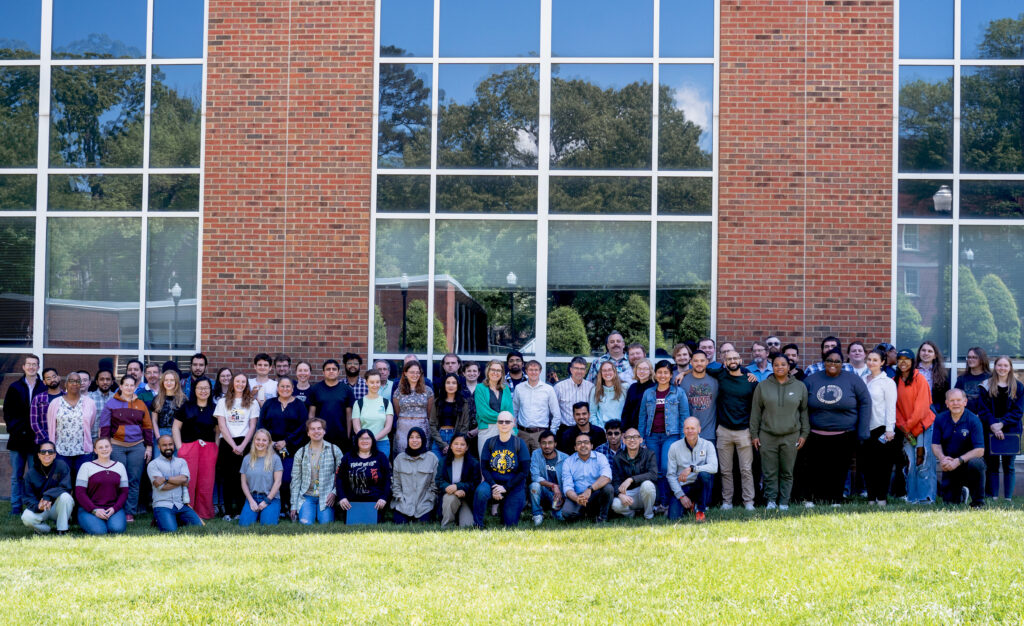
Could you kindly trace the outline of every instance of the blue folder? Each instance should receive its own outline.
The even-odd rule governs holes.
[[[346,514],[346,525],[363,525],[372,524],[374,525],[378,523],[378,512],[375,508],[375,502],[352,502],[351,507]]]
[[[992,455],[1010,455],[1015,456],[1019,454],[1021,449],[1020,435],[1016,434],[1005,434],[1003,439],[1001,440],[990,434],[989,437],[989,453]]]

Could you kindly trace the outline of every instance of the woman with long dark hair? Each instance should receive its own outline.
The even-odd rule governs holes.
[[[937,345],[930,340],[926,340],[920,346],[917,352],[917,368],[921,372],[928,384],[931,392],[931,406],[933,413],[938,414],[945,410],[945,394],[950,388],[949,376],[944,365],[943,355]]]
[[[193,397],[176,413],[172,427],[172,434],[179,457],[185,460],[190,474],[188,489],[191,505],[201,519],[208,520],[214,518],[213,495],[218,453],[217,440],[218,418],[214,415],[215,403],[212,399],[212,385],[210,379],[202,378],[194,383],[192,391]]]
[[[866,364],[868,371],[865,381],[872,400],[872,411],[869,437],[862,444],[860,459],[862,458],[869,503],[884,506],[887,502],[888,491],[895,454],[894,447],[900,445],[895,436],[897,393],[896,383],[884,371],[887,355],[880,350],[874,350],[866,356]]]
[[[431,450],[438,458],[440,463],[448,453],[450,444],[455,434],[467,432],[470,428],[470,405],[462,388],[461,381],[458,375],[453,373],[447,373],[441,383],[439,389],[441,395],[436,396],[434,400],[435,406],[429,420],[429,428],[431,443]]]
[[[449,448],[437,474],[437,488],[442,497],[441,510],[442,517],[441,522],[442,527],[457,522],[462,527],[469,527],[473,525],[473,513],[472,509],[474,493],[481,479],[479,462],[468,453],[469,448],[468,439],[461,432],[455,434],[449,444]]]
[[[397,391],[394,397],[394,410],[396,426],[395,433],[395,450],[397,454],[404,451],[407,445],[408,434],[412,428],[420,428],[424,433],[429,427],[430,416],[434,410],[433,397],[433,392],[430,387],[425,384],[422,368],[417,360],[410,360],[404,367]]]
[[[378,515],[378,522],[390,496],[391,486],[391,468],[387,456],[377,448],[378,441],[371,429],[363,428],[356,433],[354,449],[343,454],[336,478],[336,490],[339,508],[347,513],[352,508],[352,503],[363,502],[373,503]],[[379,384],[379,373],[376,377]]]
[[[977,345],[968,349],[966,357],[966,371],[957,377],[955,387],[965,391],[968,399],[968,409],[976,413],[978,412],[977,402],[978,402],[980,385],[991,377],[990,361],[986,351]]]
[[[914,352],[904,349],[897,354],[897,405],[896,426],[903,435],[904,451],[909,464],[906,473],[907,503],[935,503],[936,491],[936,463],[931,444],[935,415],[931,409],[932,395],[923,369],[917,366]]]

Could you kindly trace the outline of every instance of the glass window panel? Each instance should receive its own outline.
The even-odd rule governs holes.
[[[381,0],[380,15],[380,56],[412,56],[431,57],[433,53],[432,39],[433,27],[433,0]]]
[[[1024,59],[1024,7],[1019,0],[961,0],[961,56],[965,59]]]
[[[504,65],[444,64],[439,67],[438,165],[442,167],[485,168],[536,168],[539,113],[538,65]]]
[[[0,211],[9,210],[25,211],[36,209],[36,175],[0,175]]]
[[[199,188],[200,178],[199,174],[152,174],[149,179],[149,189],[148,208],[152,211],[193,211],[199,209]]]
[[[52,88],[50,142],[50,165],[57,167],[141,167],[144,129],[145,70],[143,66],[80,66],[80,67],[52,67]]]
[[[0,67],[0,167],[35,167],[37,163],[39,100],[39,69],[34,67]]]
[[[52,41],[54,58],[144,58],[146,54],[147,0],[53,0],[53,18]]]
[[[911,217],[952,218],[952,193],[953,181],[949,179],[912,180],[908,179],[898,181],[898,203],[899,217]]]
[[[83,348],[137,348],[139,339],[139,259],[141,247],[140,218],[74,217],[48,219],[46,319],[46,345],[50,347]]]
[[[556,168],[585,169],[647,169],[651,167],[652,69],[650,65],[621,64],[609,65],[557,64],[552,66],[551,117],[551,167]]]
[[[1018,219],[1024,217],[1024,181],[986,181],[962,180],[960,186],[960,217],[965,218],[1014,218]]]
[[[154,0],[153,35],[153,58],[201,58],[203,54],[204,8],[203,0]]]
[[[900,18],[899,51],[900,57],[906,59],[952,59],[954,49],[954,0],[900,0]]]
[[[639,341],[647,345],[649,333],[650,237],[652,224],[645,222],[583,222],[558,220],[549,224],[548,251],[548,338],[547,353],[553,355],[599,354],[604,352],[604,340],[611,330],[621,331],[628,342]],[[578,332],[582,324],[584,333]]]
[[[400,220],[385,219],[376,221],[375,280],[374,353],[400,353],[413,352],[423,354],[427,352],[427,307],[429,236],[429,220]],[[444,338],[440,320],[435,318],[435,348]]]
[[[905,66],[900,68],[899,121],[899,172],[952,172],[953,136],[952,93],[952,67]]]
[[[198,250],[198,218],[151,218],[148,222],[148,241],[146,318],[147,324],[146,349],[194,350],[195,345],[197,321]]]
[[[381,63],[379,75],[378,165],[382,168],[421,168],[430,166],[430,142],[432,69],[430,64],[403,64]]]
[[[924,339],[930,339],[936,343],[944,354],[949,354],[951,338],[951,275],[952,229],[951,225],[932,225],[901,224],[898,228],[897,277],[896,345],[917,347]],[[908,274],[918,284],[917,291],[907,284]]]
[[[476,0],[441,0],[440,15],[440,55],[446,57],[504,57],[539,56],[540,0],[521,0],[517,2],[492,2]]]
[[[429,205],[430,181],[429,176],[391,176],[379,175],[377,179],[377,202],[376,211],[381,212],[429,212]]]
[[[661,177],[658,181],[658,215],[712,215],[712,202],[713,180],[709,177]]]
[[[661,57],[714,57],[714,0],[660,0],[660,34],[659,41]]]
[[[532,176],[437,176],[437,212],[472,213],[537,213],[537,178]]]
[[[94,378],[103,361],[104,367],[110,366],[117,378],[124,374],[128,361],[139,357],[122,355],[116,356],[102,353],[84,354],[52,354],[43,352],[43,362],[45,367],[52,367],[58,370],[63,381],[69,372],[85,370],[90,373],[90,377]],[[117,389],[116,383],[113,388],[116,393]]]
[[[698,341],[701,337],[710,336],[711,234],[711,224],[706,222],[673,222],[658,224],[657,245],[657,304],[656,347],[669,352],[674,344],[684,340]]]
[[[151,100],[152,105],[150,149],[150,166],[155,167],[199,167],[201,126],[202,65],[165,65],[153,66]]]
[[[48,210],[55,211],[73,210],[78,211],[106,211],[129,210],[137,211],[142,209],[142,175],[50,175],[48,182]]]
[[[32,342],[33,324],[34,270],[35,252],[35,218],[29,217],[0,218],[0,346],[30,346]]]
[[[552,0],[552,56],[573,57],[648,57],[653,55],[653,0],[640,0],[624,3],[619,0]]]
[[[435,271],[435,311],[443,326],[448,350],[466,353],[504,355],[514,347],[528,354],[535,352],[536,256],[536,223],[532,221],[494,221],[438,220],[437,225]]]
[[[20,2],[10,1],[0,4],[0,59],[38,59],[40,54],[41,1],[36,0],[28,2]]]
[[[651,214],[651,177],[563,177],[550,177],[550,213],[625,214]]]
[[[1024,275],[1018,270],[1024,263],[1024,226],[962,226],[961,230],[958,326],[958,357],[964,359],[968,349],[979,345],[992,357],[1005,354],[1015,358],[1023,356],[1021,336],[1021,317],[1024,313]]]
[[[961,85],[961,167],[964,172],[993,172],[1016,173],[1024,172],[1024,104],[1024,66],[1002,66],[966,67],[962,68]]]
[[[660,66],[659,105],[659,168],[664,169],[689,169],[710,170],[712,162],[713,80],[713,65],[674,65],[664,64]]]

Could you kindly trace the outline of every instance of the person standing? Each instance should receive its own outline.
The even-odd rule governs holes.
[[[767,511],[773,509],[788,510],[794,482],[794,470],[799,450],[803,447],[810,432],[807,388],[792,374],[792,364],[784,354],[776,354],[772,360],[773,375],[755,387],[751,400],[750,434],[752,445],[760,452]]]
[[[535,360],[531,360],[526,365],[527,382],[515,388],[513,392],[513,411],[518,427],[518,436],[526,442],[531,453],[539,448],[539,433],[546,431],[557,432],[561,421],[561,415],[557,397],[552,386],[541,380],[541,364]]]
[[[626,345],[623,336],[620,332],[614,330],[606,337],[606,353],[597,358],[593,363],[587,375],[587,380],[596,385],[601,366],[608,361],[612,364],[622,383],[626,385],[632,382],[632,367],[625,352]]]
[[[732,509],[734,495],[733,462],[734,453],[738,458],[740,472],[741,494],[744,508],[749,511],[754,510],[753,447],[751,442],[750,425],[751,404],[754,391],[758,383],[757,375],[744,369],[738,351],[730,350],[723,355],[724,367],[713,373],[718,382],[717,421],[715,443],[722,483],[722,510]]]
[[[213,494],[218,453],[217,436],[218,420],[214,413],[216,404],[212,399],[212,382],[207,378],[202,378],[195,382],[192,390],[193,396],[176,414],[172,426],[172,437],[179,456],[186,461],[191,478],[188,485],[189,501],[194,504],[194,509],[201,519],[208,520],[215,516],[213,505]]]
[[[235,374],[231,385],[224,398],[217,402],[214,413],[218,420],[218,425],[221,437],[217,460],[217,474],[223,478],[222,486],[225,512],[224,521],[231,521],[240,515],[244,500],[240,482],[237,477],[241,468],[243,457],[248,453],[250,442],[260,415],[260,406],[254,395],[255,387],[250,386],[250,382],[243,373]]]
[[[364,379],[360,374],[363,363],[362,357],[354,353],[345,353],[342,358],[346,376],[343,382],[349,386],[352,391],[354,400],[358,401],[366,395],[367,391],[366,383]]]
[[[198,352],[191,357],[190,364],[190,374],[181,379],[181,388],[183,393],[188,400],[194,398],[194,390],[195,384],[204,379],[209,380],[206,375],[208,364],[207,358],[205,354]]]
[[[768,348],[763,342],[755,341],[752,345],[752,362],[744,368],[746,372],[753,374],[757,379],[758,382],[762,382],[773,374],[773,368],[768,359]]]
[[[968,408],[977,414],[977,404],[980,385],[991,377],[990,361],[986,351],[980,347],[976,346],[969,349],[966,356],[966,371],[957,377],[955,387],[966,391],[968,399]]]
[[[42,377],[46,388],[44,393],[40,393],[32,397],[30,405],[30,424],[35,437],[33,443],[36,447],[44,441],[51,440],[52,436],[47,429],[47,418],[49,405],[56,398],[61,396],[65,393],[61,388],[61,378],[56,369],[47,367],[43,370]]]
[[[114,379],[113,372],[108,369],[101,369],[97,371],[94,381],[95,388],[87,394],[93,401],[96,407],[96,416],[100,415],[106,403],[113,397],[117,390],[114,384]],[[99,422],[97,418],[93,424],[92,440],[99,439]]]
[[[920,345],[917,354],[917,367],[924,376],[931,391],[932,399],[932,409],[933,413],[941,412],[945,405],[945,393],[950,387],[949,377],[944,364],[942,353],[934,342],[927,340]]]
[[[681,377],[676,375],[676,384],[685,392],[688,403],[688,414],[697,418],[701,425],[701,437],[714,443],[717,437],[717,422],[719,383],[716,377],[710,375],[708,371],[708,357],[704,352],[700,351],[694,353],[690,363],[691,367],[690,371]]]
[[[325,440],[344,450],[348,448],[351,431],[352,408],[355,401],[351,388],[340,381],[340,365],[335,359],[327,359],[322,364],[323,380],[312,386],[308,393],[308,402],[309,418],[318,417],[324,421],[326,430]]]
[[[999,469],[1003,471],[1003,497],[1008,501],[1012,498],[1015,486],[1015,460],[1020,451],[1019,441],[1022,431],[1021,419],[1024,412],[1024,385],[1014,378],[1011,359],[1007,356],[1000,356],[994,361],[992,377],[983,383],[979,389],[978,412],[985,434],[985,462],[987,467],[986,486],[986,497],[995,498],[999,496]],[[1017,439],[1016,454],[992,454],[992,439],[1003,441],[1008,435],[1013,436]]]
[[[512,413],[514,409],[511,391],[505,384],[503,365],[497,360],[491,360],[485,368],[486,378],[483,384],[477,386],[474,396],[477,420],[477,442],[481,463],[484,464],[483,450],[487,440],[497,434],[498,430],[496,420],[499,413],[504,412]]]
[[[897,401],[896,426],[902,434],[904,443],[904,452],[909,462],[906,474],[907,501],[912,504],[917,503],[934,504],[936,493],[936,480],[935,459],[931,453],[932,427],[935,416],[931,409],[932,397],[923,371],[916,367],[914,353],[909,350],[902,350],[898,352],[897,365]]]
[[[569,364],[569,377],[555,384],[554,388],[560,409],[561,427],[572,427],[575,423],[573,416],[573,405],[579,402],[589,402],[595,385],[585,378],[587,370],[587,362],[583,357],[575,356]]]
[[[592,422],[597,426],[603,428],[605,423],[611,420],[621,420],[626,398],[626,391],[620,378],[616,372],[615,366],[611,361],[606,361],[599,366],[598,380],[590,398],[590,410]]]
[[[871,395],[872,416],[869,426],[870,431],[869,436],[862,445],[858,464],[863,467],[869,502],[881,506],[886,505],[894,458],[899,444],[895,439],[898,393],[895,381],[888,376],[884,369],[887,357],[883,351],[874,350],[867,355],[865,363],[868,368],[868,373],[864,380]]]
[[[31,354],[24,357],[22,365],[23,376],[9,386],[4,397],[4,419],[8,435],[7,449],[11,467],[11,515],[20,516],[22,512],[22,500],[25,470],[36,447],[35,439],[30,420],[31,402],[35,395],[45,393],[47,387],[39,376],[39,358],[35,355]]]
[[[465,395],[461,382],[461,377],[454,373],[446,373],[440,381],[439,394],[434,400],[434,410],[431,414],[429,422],[430,442],[431,451],[441,462],[447,454],[449,445],[455,434],[468,432],[470,425],[470,402]]]
[[[374,438],[374,450],[378,451],[383,454],[386,458],[390,456],[390,444],[389,435],[392,431],[394,419],[394,406],[388,399],[390,394],[382,394],[382,377],[378,370],[368,370],[364,376],[367,387],[367,394],[353,406],[352,421],[352,429],[357,432],[364,429],[369,430]]]
[[[668,510],[670,487],[671,482],[667,476],[669,451],[672,445],[679,440],[682,422],[691,416],[686,391],[680,386],[672,385],[672,364],[665,359],[656,364],[654,373],[656,385],[645,392],[639,419],[638,432],[643,437],[646,447],[655,453],[658,463],[658,505],[663,512]]]
[[[309,407],[309,393],[312,387],[311,378],[311,366],[309,362],[305,361],[300,361],[296,364],[295,371],[295,376],[293,392],[293,396],[302,402],[304,406]],[[390,397],[390,391],[386,397]]]
[[[396,455],[406,450],[408,433],[414,428],[418,428],[424,432],[428,431],[430,421],[434,412],[433,391],[425,382],[422,369],[417,360],[412,360],[405,364],[400,382],[396,393],[393,399],[396,425],[395,444]]]
[[[129,493],[126,505],[126,521],[132,523],[137,510],[142,476],[152,456],[154,441],[150,412],[144,401],[136,396],[137,382],[132,376],[126,375],[121,379],[119,392],[106,404],[100,417],[100,436],[111,440],[113,446],[111,458],[125,466],[129,480]]]
[[[177,370],[168,370],[161,375],[157,394],[152,404],[151,419],[154,424],[155,430],[154,436],[157,440],[162,435],[172,435],[174,417],[187,400],[188,396],[184,394]]]
[[[78,469],[85,463],[92,460],[93,447],[91,434],[96,417],[96,408],[91,398],[81,392],[81,380],[79,372],[72,372],[66,379],[66,393],[50,402],[47,411],[47,431],[55,445],[60,459],[67,463],[73,475],[77,475]]]
[[[248,379],[248,383],[252,391],[253,397],[261,407],[265,403],[267,399],[274,397],[276,393],[277,383],[269,376],[272,370],[271,359],[269,355],[265,353],[259,353],[254,357],[253,362],[256,374],[255,378]]]
[[[858,341],[852,341],[847,348],[847,362],[851,367],[854,373],[864,378],[868,375],[869,369],[866,363],[866,359],[867,355],[866,350],[862,342]]]
[[[653,365],[649,359],[644,358],[637,362],[633,369],[634,381],[627,389],[625,402],[620,419],[623,428],[636,428],[639,422],[639,415],[644,393],[650,388],[656,385],[653,377],[654,369]]]

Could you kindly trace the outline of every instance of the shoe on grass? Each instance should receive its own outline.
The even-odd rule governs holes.
[[[534,526],[538,526],[542,524],[544,520],[544,516],[542,515],[534,515],[532,518]]]
[[[723,503],[720,508],[724,511],[733,509],[733,505],[730,503]]]
[[[813,501],[808,500],[804,502],[804,507],[808,509],[811,509],[815,507],[815,505]]]
[[[789,509],[789,505],[787,504],[782,504],[778,507],[780,511],[788,511]]]
[[[128,514],[126,516],[126,522],[131,523],[133,523],[135,520],[134,515]]]
[[[968,502],[970,499],[970,492],[969,487],[963,486],[961,490],[961,502]]]
[[[777,504],[773,501],[769,501],[766,506],[766,510],[773,510],[777,509]]]
[[[744,504],[744,509],[747,511],[754,511],[755,509],[753,502],[749,502]]]
[[[705,521],[706,517],[704,512],[698,511],[695,514],[695,521],[699,523],[703,523]]]

